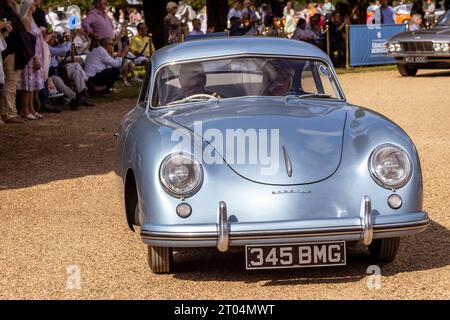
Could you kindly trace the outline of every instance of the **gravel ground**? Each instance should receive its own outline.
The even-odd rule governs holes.
[[[391,118],[406,130],[416,144],[421,155],[425,190],[424,205],[434,223],[425,233],[402,240],[398,257],[393,264],[382,266],[381,289],[368,289],[366,268],[369,264],[366,252],[358,247],[351,250],[347,267],[251,272],[243,270],[243,255],[240,251],[223,254],[207,249],[178,252],[175,257],[178,272],[172,275],[153,275],[147,265],[146,248],[137,235],[126,229],[111,170],[113,153],[112,135],[121,118],[133,104],[132,100],[114,101],[76,112],[49,115],[46,120],[19,125],[0,126],[0,298],[7,299],[207,299],[402,299],[406,298],[450,299],[450,220],[449,216],[450,170],[450,117],[449,72],[420,72],[417,78],[401,78],[396,71],[379,71],[366,73],[354,73],[339,76],[350,102],[372,108]],[[77,269],[81,273],[80,289],[67,289],[67,280]]]

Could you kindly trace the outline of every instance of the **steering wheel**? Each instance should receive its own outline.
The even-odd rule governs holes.
[[[217,96],[212,94],[195,94],[190,96],[189,96],[184,99],[188,100],[192,100],[206,98],[212,99],[216,100],[220,98],[220,97],[218,94]]]
[[[208,101],[212,99],[216,100],[216,101],[220,99],[221,97],[220,95],[216,94],[217,95],[211,94],[195,94],[193,95],[192,95],[182,99],[173,101],[167,104],[167,106],[169,106],[177,104],[184,101],[195,101],[193,102],[201,101],[206,98]]]

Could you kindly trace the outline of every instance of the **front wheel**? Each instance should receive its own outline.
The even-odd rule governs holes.
[[[414,76],[417,74],[418,68],[413,66],[409,66],[398,64],[397,63],[397,67],[400,74],[405,77],[408,76]]]
[[[392,262],[395,258],[397,254],[399,247],[400,242],[400,238],[390,238],[374,239],[372,243],[368,246],[370,254],[372,258],[375,262]]]
[[[173,259],[173,248],[164,247],[148,246],[148,261],[151,271],[156,274],[169,273],[172,271]]]

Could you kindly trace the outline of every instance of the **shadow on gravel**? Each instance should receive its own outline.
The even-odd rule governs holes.
[[[450,76],[450,71],[442,71],[438,72],[430,70],[426,70],[427,73],[421,73],[416,75],[416,77],[422,78],[433,77],[441,77]]]
[[[113,134],[117,129],[123,116],[133,107],[134,100],[120,100],[107,103],[102,103],[90,108],[82,107],[77,111],[64,111],[59,114],[45,114],[46,119],[38,121],[29,121],[24,124],[0,125],[0,190],[10,189],[25,188],[56,181],[108,173],[113,170],[114,145]]]
[[[245,254],[243,250],[235,250],[225,253],[219,253],[216,248],[186,249],[176,252],[174,257],[175,267],[174,277],[183,280],[218,281],[238,281],[246,283],[265,282],[261,285],[268,286],[325,283],[345,283],[359,281],[369,275],[366,268],[373,264],[370,259],[366,248],[360,245],[347,247],[347,266],[339,267],[312,268],[246,271],[244,262]],[[432,222],[429,228],[424,233],[402,239],[400,249],[395,261],[390,264],[379,265],[382,276],[389,277],[400,273],[434,269],[450,265],[450,231],[436,222]]]

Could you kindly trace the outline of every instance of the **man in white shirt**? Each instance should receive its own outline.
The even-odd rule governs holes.
[[[326,15],[330,15],[335,11],[335,7],[334,6],[331,2],[330,0],[325,0],[323,7],[323,10]]]
[[[57,13],[53,11],[53,7],[51,6],[49,6],[47,10],[48,12],[47,16],[46,14],[46,19],[47,23],[55,27],[61,23],[61,22]]]
[[[127,54],[129,50],[128,46],[123,48],[118,54],[116,58],[113,58],[110,54],[113,49],[113,40],[110,38],[104,38],[100,40],[100,45],[88,54],[85,61],[85,72],[89,78],[88,83],[97,87],[97,91],[109,91],[115,82],[120,78],[121,72],[120,68],[122,64],[123,59]]]
[[[239,19],[242,19],[242,5],[241,1],[235,1],[232,7],[229,11],[228,16],[228,21],[232,20],[230,19],[234,17],[235,17]]]

